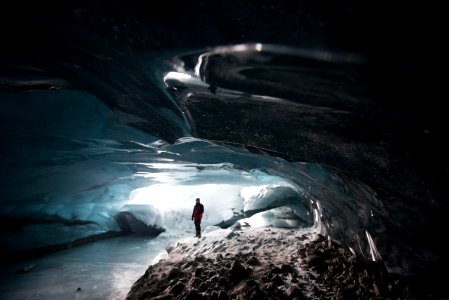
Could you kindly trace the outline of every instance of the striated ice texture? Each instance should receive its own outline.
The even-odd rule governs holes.
[[[402,240],[403,220],[412,218],[418,225],[422,217],[420,212],[402,202],[388,203],[379,199],[375,191],[363,181],[324,164],[288,160],[261,152],[257,154],[231,143],[219,142],[194,137],[195,125],[179,103],[167,94],[165,88],[209,94],[204,59],[214,60],[215,56],[228,55],[244,62],[263,49],[257,44],[231,48],[220,48],[210,53],[198,54],[198,71],[194,73],[194,64],[189,68],[175,63],[169,68],[150,63],[154,54],[143,54],[142,67],[152,81],[150,89],[128,101],[126,97],[117,102],[112,103],[99,98],[96,93],[74,89],[33,90],[17,93],[2,92],[0,96],[1,182],[0,218],[6,228],[0,236],[2,253],[38,249],[47,246],[58,245],[105,233],[127,231],[152,234],[192,231],[191,214],[195,198],[199,197],[205,206],[203,225],[229,227],[239,220],[249,226],[273,226],[291,228],[317,226],[322,233],[352,249],[356,253],[370,260],[383,260],[390,270],[406,273],[424,261],[434,259]],[[223,97],[240,97],[241,101],[259,101],[265,103],[289,103],[279,98],[247,95],[240,91],[220,87]],[[107,87],[116,92],[124,92],[135,87],[132,75]],[[291,55],[292,48],[265,47],[268,54],[278,51],[277,55]],[[312,59],[331,60],[336,63],[345,63],[345,57],[323,55]],[[257,63],[264,63],[267,57],[257,57]],[[299,55],[306,57],[312,53],[307,51]],[[273,86],[272,91],[277,92],[279,87]]]
[[[23,127],[16,127],[3,132],[2,150],[9,156],[14,156],[16,164],[3,163],[2,189],[5,193],[0,210],[2,219],[20,220],[24,223],[21,231],[3,235],[2,250],[24,249],[63,243],[91,235],[120,230],[128,225],[118,223],[118,215],[126,211],[150,228],[165,230],[192,230],[191,214],[195,198],[200,197],[206,209],[203,222],[204,226],[212,225],[229,226],[238,220],[253,216],[261,224],[297,228],[316,225],[337,240],[348,242],[355,251],[363,254],[371,251],[369,245],[385,238],[384,228],[377,213],[382,207],[364,186],[355,181],[344,182],[330,169],[313,163],[291,163],[280,158],[258,155],[230,146],[217,145],[212,142],[191,137],[180,138],[176,143],[170,144],[120,123],[108,108],[92,96],[77,92],[34,92],[26,97],[33,112],[2,113],[2,119],[15,118],[16,124],[23,117]],[[49,101],[41,112],[34,102]],[[3,94],[6,100],[16,103],[18,99]],[[365,230],[375,237],[366,240]],[[55,113],[47,112],[53,105]],[[354,191],[347,189],[349,183]],[[46,117],[35,117],[45,113]],[[130,135],[134,140],[127,140]]]

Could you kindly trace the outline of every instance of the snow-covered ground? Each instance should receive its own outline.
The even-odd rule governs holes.
[[[410,283],[404,277],[388,273],[383,264],[365,261],[351,252],[349,248],[325,238],[316,227],[312,227],[294,230],[285,228],[243,226],[237,224],[225,230],[215,227],[208,227],[201,238],[189,237],[179,240],[167,248],[167,254],[156,257],[145,273],[133,286],[126,300],[141,299],[272,299],[416,299],[414,294],[419,287],[410,288]]]

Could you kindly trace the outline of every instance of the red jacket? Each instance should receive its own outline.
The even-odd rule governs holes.
[[[192,217],[195,221],[200,220],[202,219],[204,211],[204,207],[201,203],[197,203],[194,207],[193,210]]]

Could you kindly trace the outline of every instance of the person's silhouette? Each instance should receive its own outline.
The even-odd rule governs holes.
[[[203,215],[204,211],[204,207],[203,204],[200,203],[200,198],[196,198],[196,203],[193,209],[192,216],[192,220],[194,221],[196,232],[196,237],[200,238],[201,236],[201,222]]]

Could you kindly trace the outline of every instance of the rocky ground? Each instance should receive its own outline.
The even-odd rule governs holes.
[[[363,260],[351,253],[348,249],[328,240],[313,230],[300,231],[274,228],[242,228],[235,226],[229,229],[219,229],[204,234],[202,238],[189,238],[167,248],[168,255],[149,267],[146,272],[131,288],[126,300],[145,299],[309,299],[419,299],[432,297],[417,290],[415,286],[404,277],[388,273],[382,264]]]

